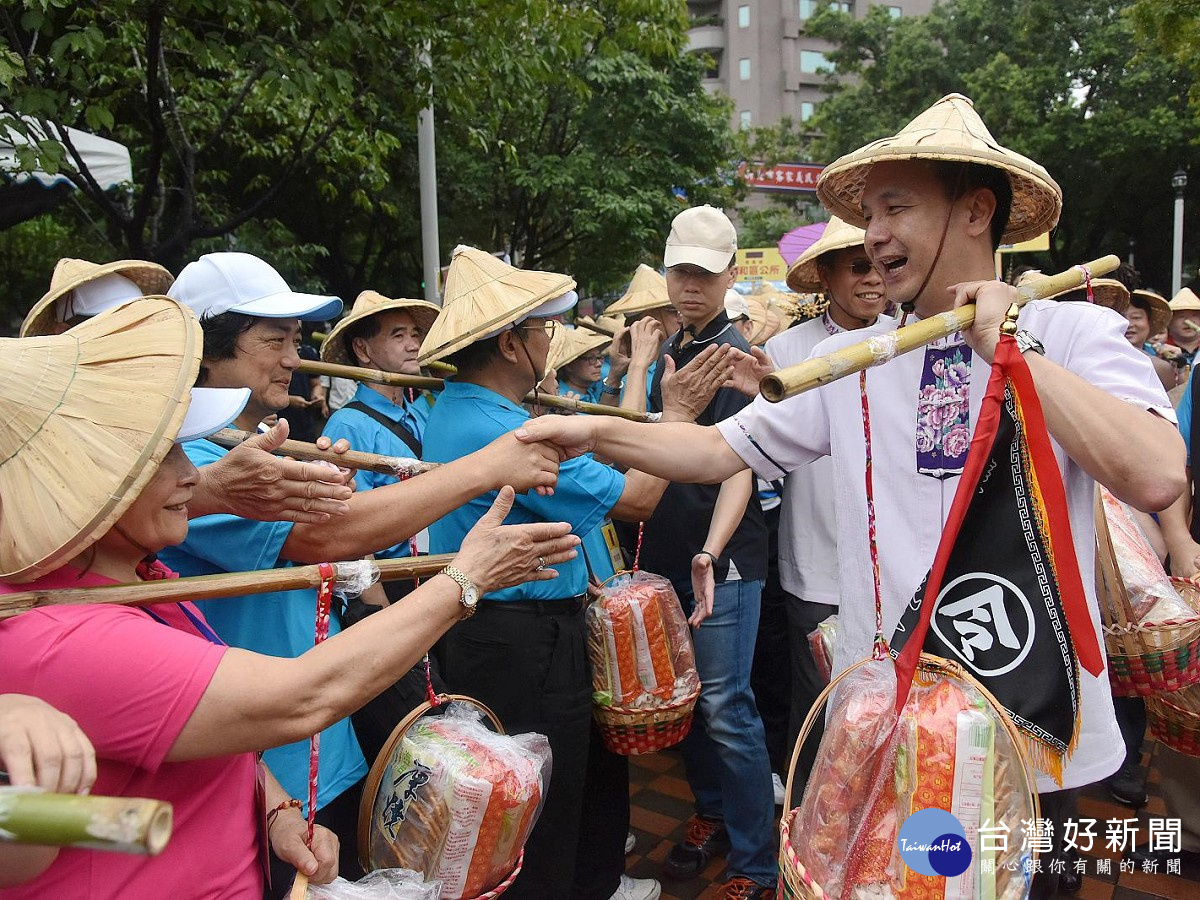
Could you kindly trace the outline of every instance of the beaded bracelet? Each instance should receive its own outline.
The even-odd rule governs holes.
[[[287,809],[292,809],[301,810],[303,805],[301,800],[295,799],[289,799],[282,802],[267,814],[266,819],[267,830],[269,831],[272,826],[275,819],[279,813]]]

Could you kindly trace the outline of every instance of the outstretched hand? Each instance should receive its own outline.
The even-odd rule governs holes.
[[[670,421],[694,421],[709,404],[719,388],[725,385],[732,374],[737,358],[745,355],[732,345],[714,345],[707,347],[684,367],[676,371],[674,359],[668,354],[662,358],[663,374],[660,382],[664,419]]]
[[[760,381],[775,371],[775,366],[761,347],[752,347],[749,355],[741,351],[732,361],[733,369],[727,385],[752,398],[758,395]]]
[[[600,425],[601,416],[573,415],[561,417],[544,416],[531,420],[512,433],[515,438],[524,444],[540,444],[554,449],[562,461],[592,452],[596,442],[596,430]]]

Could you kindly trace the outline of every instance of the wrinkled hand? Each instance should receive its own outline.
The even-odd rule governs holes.
[[[353,492],[350,472],[274,456],[271,451],[282,445],[289,434],[287,420],[282,420],[265,433],[255,436],[229,451],[222,459],[201,468],[197,494],[204,492],[206,497],[192,502],[196,512],[223,512],[255,520],[319,524],[348,511],[347,501]],[[324,437],[317,440],[317,446],[344,453],[350,446],[344,439],[334,443]]]
[[[974,303],[976,310],[974,322],[963,334],[964,341],[990,364],[1000,337],[1000,329],[1010,305],[1018,300],[1019,294],[1016,288],[999,281],[992,280],[961,283],[952,286],[948,289],[954,292],[954,309]]]
[[[501,488],[492,506],[467,534],[454,561],[454,565],[469,576],[483,594],[525,582],[551,580],[559,574],[551,566],[576,558],[580,539],[570,533],[571,525],[567,522],[502,525],[516,498],[511,486]]]
[[[718,389],[724,385],[730,376],[736,355],[744,355],[732,345],[714,345],[707,347],[696,357],[681,369],[676,370],[674,359],[667,355],[662,358],[663,374],[660,382],[664,419],[668,421],[694,421],[711,401]]]
[[[768,375],[775,371],[775,367],[764,350],[760,347],[752,347],[750,354],[742,353],[733,360],[733,371],[729,380],[726,385],[737,390],[741,393],[752,398],[758,395],[760,382]]]
[[[609,348],[609,372],[619,378],[627,372],[631,363],[630,350],[631,343],[630,334],[630,327],[622,326],[615,334]]]
[[[705,553],[698,553],[693,558],[691,564],[691,576],[694,600],[692,613],[688,619],[689,626],[698,628],[705,619],[712,615],[715,591],[715,582],[713,570],[713,561],[710,556]]]
[[[38,698],[19,694],[0,694],[0,764],[8,773],[11,784],[15,786],[37,786],[57,793],[87,793],[95,782],[97,773],[94,746],[73,719]]]
[[[338,872],[340,843],[335,833],[320,825],[315,825],[311,848],[306,845],[307,823],[297,810],[283,810],[275,818],[269,829],[269,840],[273,851],[278,858],[307,876],[312,884],[326,884],[336,879]]]
[[[628,329],[631,343],[630,358],[630,366],[646,370],[658,359],[661,346],[667,337],[661,325],[657,320],[647,317],[637,321]]]
[[[527,423],[511,434],[522,443],[531,444],[543,443],[557,452],[560,460],[577,457],[592,452],[595,446],[597,429],[602,426],[600,416],[574,415],[563,417],[541,417]]]
[[[533,489],[543,496],[553,495],[558,473],[560,457],[554,448],[520,442],[513,433],[501,436],[474,454],[479,456],[477,463],[493,476],[492,489],[498,490],[505,485],[510,485],[516,490],[523,493]]]

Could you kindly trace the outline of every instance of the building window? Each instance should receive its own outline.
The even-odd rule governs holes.
[[[832,71],[833,67],[827,60],[823,52],[811,50],[800,50],[800,64],[801,72],[807,74],[815,74],[824,70]]]
[[[740,130],[748,130],[751,128],[752,120],[752,114],[750,110],[742,110],[739,115],[740,125]]]
[[[739,60],[739,79],[743,81],[748,81],[751,77],[751,62],[749,58],[743,58]]]
[[[903,9],[899,6],[888,6],[888,12],[891,18],[898,19],[903,16]]]
[[[802,122],[807,122],[812,118],[815,112],[815,103],[806,101],[802,101],[800,107],[800,116]]]
[[[739,28],[747,28],[750,24],[750,7],[747,5],[741,5],[738,9],[738,24]]]
[[[831,8],[842,13],[849,14],[853,14],[853,2],[846,2],[846,0],[841,0],[841,2],[836,1],[830,3]]]
[[[812,17],[816,12],[819,7],[819,0],[799,0],[798,7],[798,12],[800,20],[806,20]]]

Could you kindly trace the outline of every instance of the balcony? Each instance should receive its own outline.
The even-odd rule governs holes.
[[[718,53],[726,47],[724,26],[720,24],[712,24],[691,28],[688,33],[688,52],[709,52]]]

